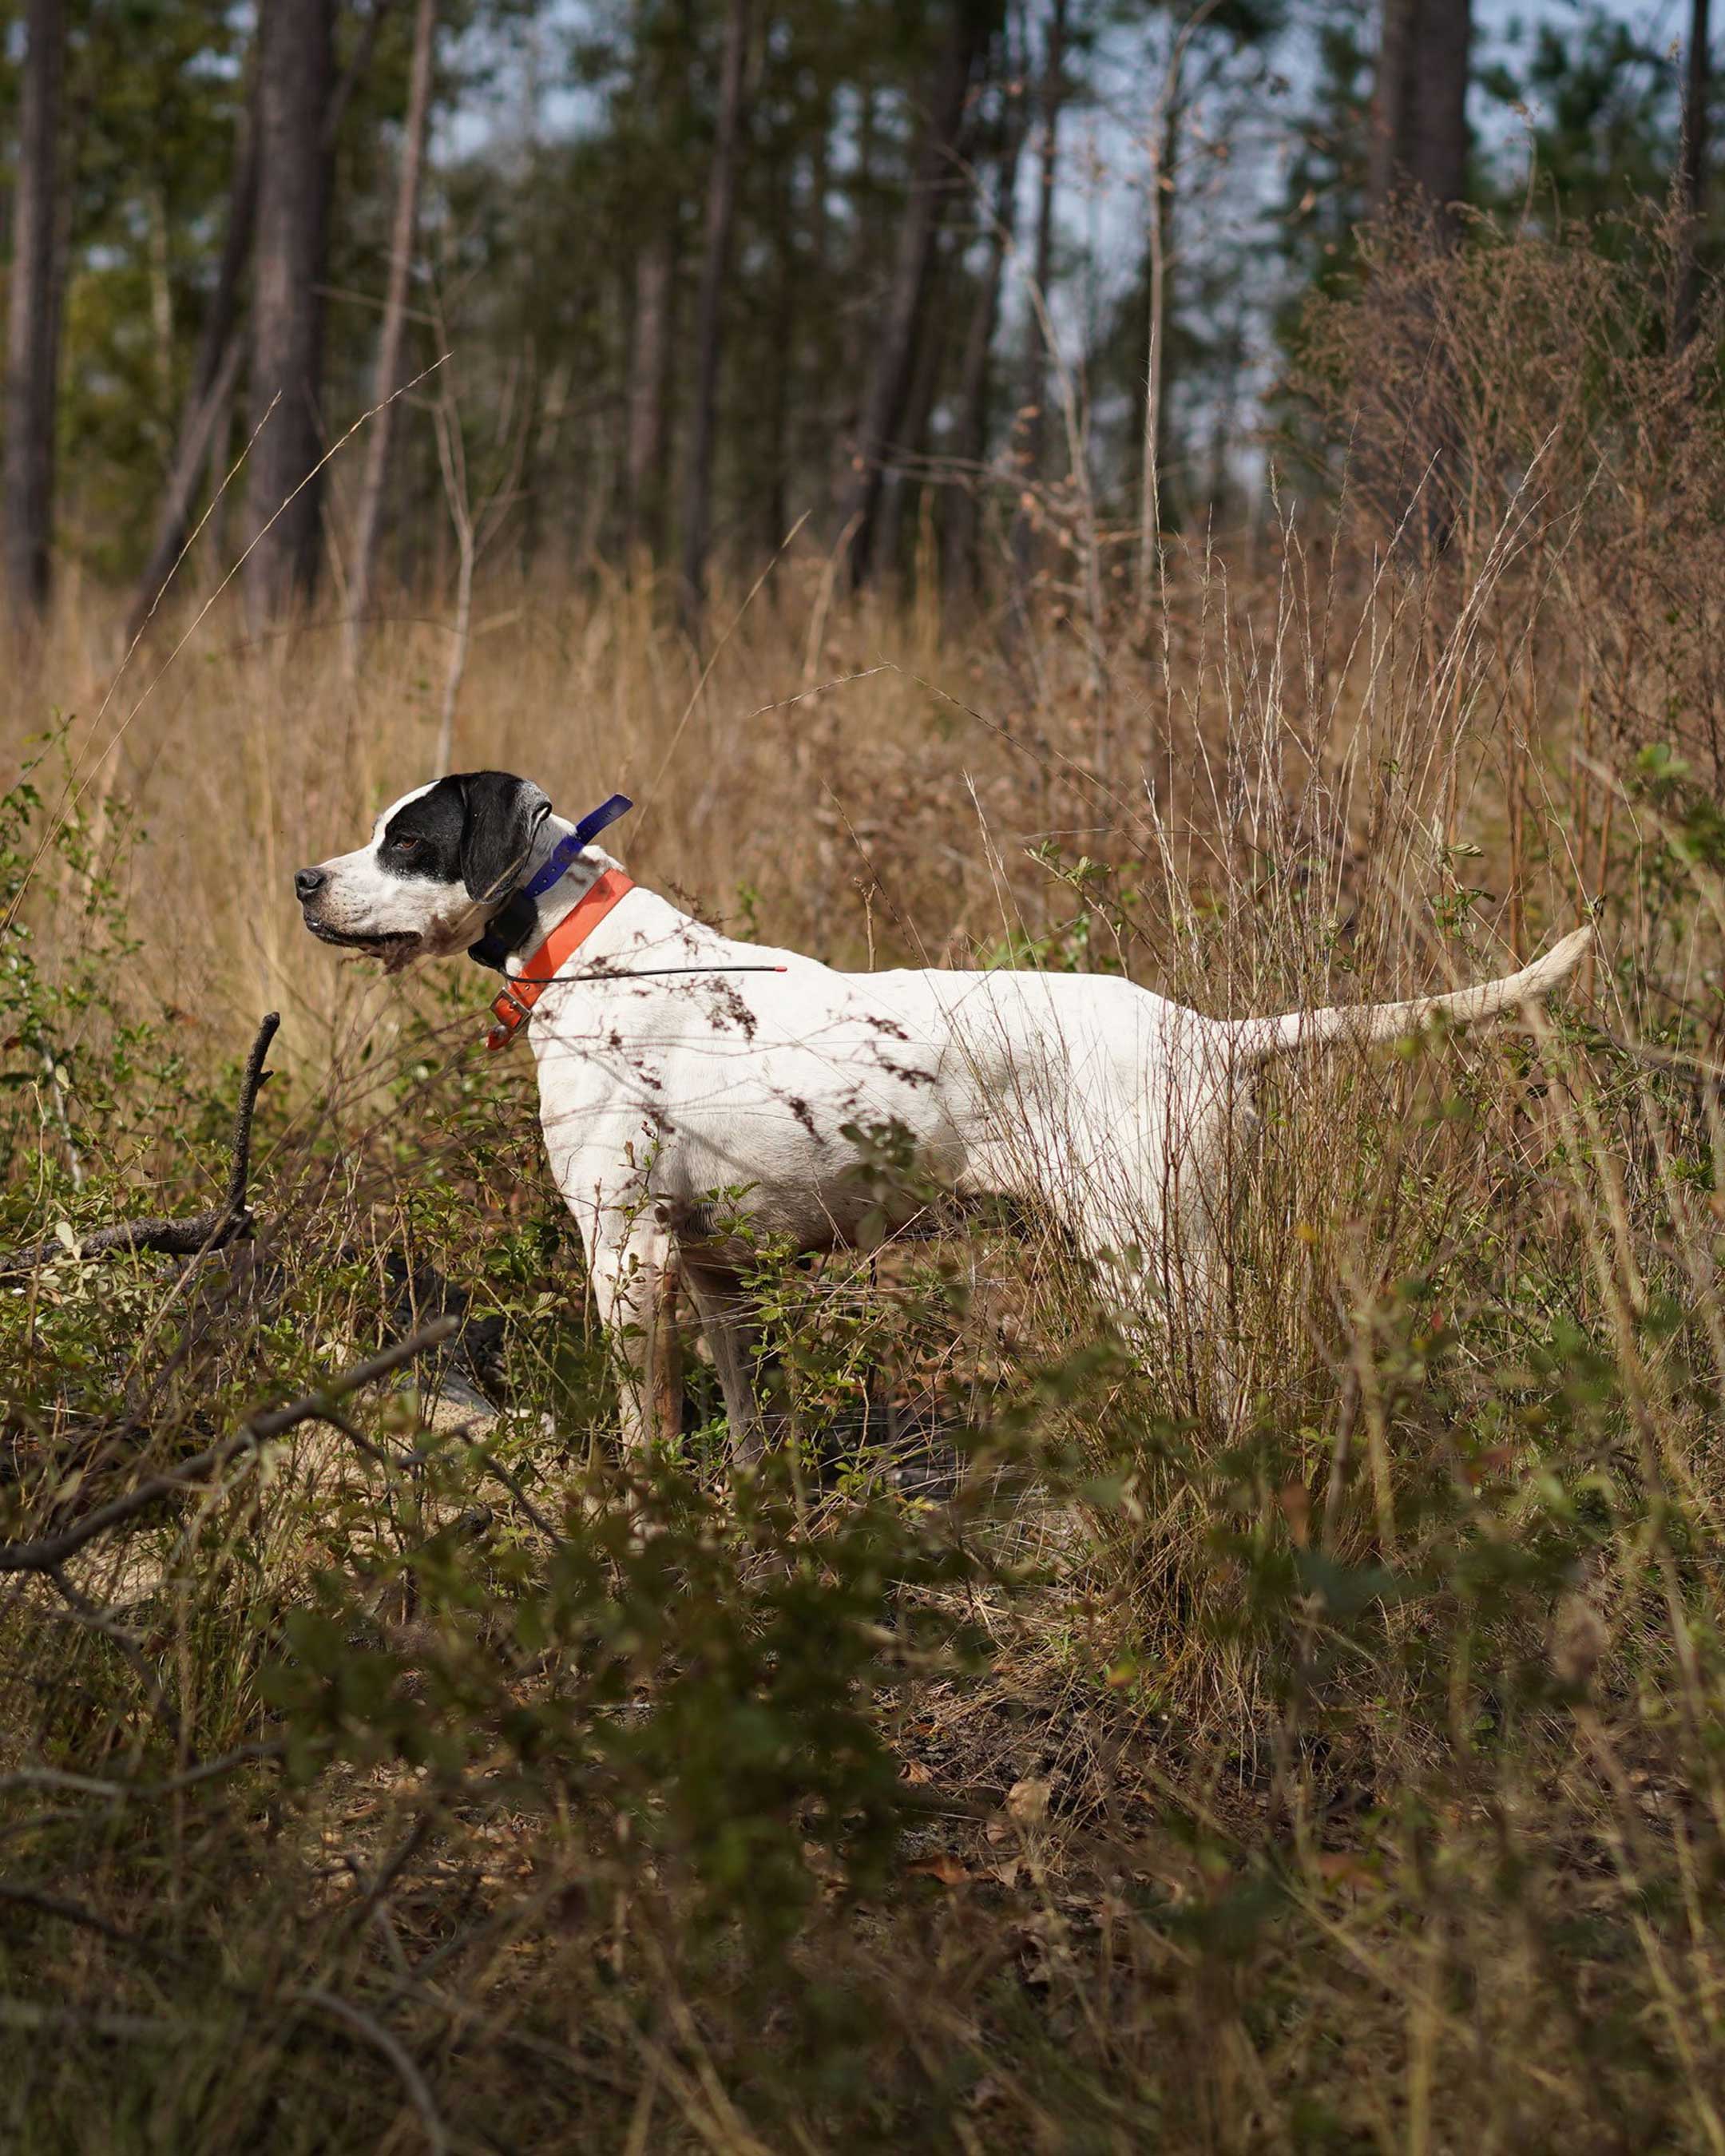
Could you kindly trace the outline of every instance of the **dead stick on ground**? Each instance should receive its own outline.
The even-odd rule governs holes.
[[[187,1257],[198,1256],[250,1235],[254,1223],[247,1200],[252,1122],[258,1095],[269,1075],[262,1066],[280,1024],[280,1014],[272,1011],[262,1019],[248,1060],[237,1109],[228,1189],[221,1205],[182,1219],[149,1219],[119,1222],[93,1232],[77,1243],[72,1255],[88,1259],[112,1250],[146,1251]],[[0,1255],[0,1274],[27,1272],[69,1255],[65,1244],[55,1240],[22,1250]]]
[[[331,1378],[326,1386],[286,1405],[252,1416],[237,1432],[184,1462],[175,1473],[155,1477],[95,1509],[55,1534],[0,1543],[0,1573],[54,1571],[91,1540],[158,1503],[188,1491],[300,1423],[319,1419],[336,1401],[387,1375],[449,1338],[458,1328],[457,1320],[445,1317]]]

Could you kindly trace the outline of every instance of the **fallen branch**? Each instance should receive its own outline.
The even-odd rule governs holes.
[[[0,1274],[28,1272],[71,1254],[83,1260],[117,1250],[197,1257],[252,1235],[254,1222],[248,1202],[251,1130],[258,1094],[270,1075],[262,1066],[280,1024],[280,1014],[270,1012],[261,1019],[246,1066],[237,1109],[228,1188],[221,1205],[180,1219],[151,1219],[124,1221],[95,1230],[71,1247],[57,1240],[0,1255]]]
[[[444,2156],[449,2146],[449,2136],[419,2067],[398,2037],[373,2016],[342,1996],[319,1986],[282,1994],[282,2003],[312,2007],[336,2019],[376,2048],[394,2069],[418,2118],[433,2156]]]
[[[87,1795],[114,1801],[157,1800],[229,1773],[242,1765],[281,1758],[288,1750],[285,1738],[245,1744],[225,1754],[153,1783],[126,1783],[53,1768],[25,1768],[0,1774],[0,1797],[22,1791]],[[312,1739],[313,1749],[328,1749],[328,1738]]]
[[[156,1476],[95,1509],[55,1534],[0,1543],[0,1573],[23,1572],[51,1573],[94,1538],[154,1506],[191,1489],[300,1423],[324,1419],[337,1401],[386,1376],[449,1339],[457,1329],[457,1321],[445,1317],[331,1378],[326,1386],[284,1406],[252,1416],[237,1432],[188,1460],[174,1474]]]

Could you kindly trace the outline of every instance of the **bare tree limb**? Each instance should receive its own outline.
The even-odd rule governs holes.
[[[322,122],[326,145],[333,149],[347,106],[369,73],[380,32],[396,0],[376,0],[362,23],[347,64],[335,85]]]
[[[1676,190],[1681,218],[1674,309],[1673,348],[1685,348],[1695,335],[1701,290],[1697,244],[1706,198],[1707,176],[1707,126],[1710,85],[1710,0],[1692,0]]]
[[[0,1774],[0,1797],[22,1791],[48,1792],[89,1796],[118,1801],[157,1799],[220,1776],[243,1765],[280,1758],[287,1748],[285,1738],[245,1744],[223,1755],[153,1783],[126,1783],[53,1768],[24,1768]],[[313,1740],[319,1748],[326,1744],[327,1739]]]
[[[85,1906],[48,1891],[18,1881],[0,1879],[0,1903],[24,1907],[64,1922],[90,1930],[114,1943],[130,1948],[134,1943],[131,1934]]]
[[[439,2156],[449,2148],[449,2135],[421,2071],[401,2041],[377,2020],[350,2000],[321,1987],[309,1987],[287,1995],[289,2002],[313,2007],[341,2022],[375,2047],[393,2066],[419,2120],[429,2147]]]
[[[410,275],[431,102],[438,0],[418,0],[385,303],[377,362],[376,398],[379,408],[369,437],[355,529],[352,578],[346,632],[346,662],[350,677],[357,675],[372,598],[394,418],[393,392],[399,387]]]
[[[236,326],[221,350],[208,386],[188,406],[164,487],[157,542],[139,584],[122,634],[127,649],[137,639],[164,596],[190,542],[187,536],[193,501],[218,419],[227,408],[245,356],[245,341]]]
[[[255,68],[239,126],[234,170],[222,250],[177,439],[166,480],[151,553],[138,583],[123,633],[129,648],[156,612],[187,548],[193,501],[218,420],[227,408],[247,351],[241,319],[243,289],[255,223],[259,164]]]
[[[554,1544],[561,1547],[564,1538],[559,1528],[529,1496],[517,1477],[483,1448],[475,1445],[475,1450],[485,1470],[506,1487],[530,1522]]]
[[[76,1244],[72,1255],[89,1259],[112,1250],[151,1251],[171,1255],[196,1257],[251,1235],[254,1222],[247,1201],[252,1123],[258,1095],[269,1075],[263,1065],[280,1023],[280,1014],[272,1011],[262,1019],[248,1060],[237,1108],[228,1188],[221,1205],[181,1219],[152,1218],[116,1223],[95,1231]],[[68,1255],[65,1245],[57,1240],[0,1256],[0,1275],[29,1271]]]
[[[254,1415],[236,1432],[183,1463],[175,1473],[156,1476],[94,1510],[57,1533],[0,1543],[0,1573],[53,1572],[89,1542],[159,1503],[185,1492],[302,1422],[321,1419],[335,1403],[393,1372],[449,1339],[459,1327],[457,1320],[444,1317],[333,1378],[324,1387],[282,1407]]]

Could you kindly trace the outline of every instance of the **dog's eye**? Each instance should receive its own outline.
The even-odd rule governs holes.
[[[398,851],[410,854],[418,849],[421,842],[416,834],[400,834],[393,842]]]

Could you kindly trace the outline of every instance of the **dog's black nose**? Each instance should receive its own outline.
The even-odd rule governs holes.
[[[295,872],[294,880],[296,896],[302,903],[310,900],[323,887],[327,880],[326,871],[321,868],[304,868]]]

